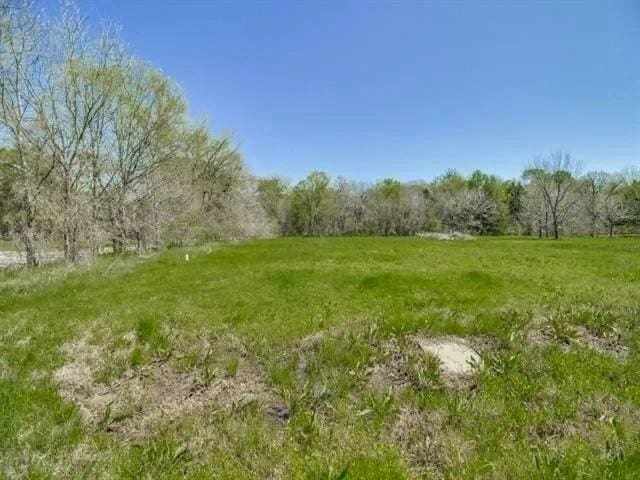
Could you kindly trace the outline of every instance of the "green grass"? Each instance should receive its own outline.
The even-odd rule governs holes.
[[[9,240],[1,239],[0,237],[0,251],[13,251],[17,250],[18,245],[14,242]]]
[[[151,258],[101,258],[91,266],[0,271],[0,478],[253,478],[356,479],[363,478],[539,479],[637,478],[640,466],[640,242],[638,238],[545,240],[485,238],[457,243],[408,238],[283,238],[168,251]],[[161,362],[204,383],[241,381],[247,365],[264,377],[265,385],[288,407],[288,419],[276,419],[250,399],[222,408],[211,404],[156,424],[144,435],[131,435],[108,427],[140,413],[134,403],[126,413],[108,410],[101,422],[87,422],[74,402],[60,394],[54,371],[72,361],[84,362],[81,351],[67,348],[84,340],[98,352],[95,383],[113,386],[129,372],[148,372]],[[432,359],[416,357],[409,338],[414,335],[456,335],[481,344],[485,365],[469,385],[451,387],[437,373]],[[407,384],[376,387],[370,380],[373,365],[387,362],[389,341],[405,349]],[[625,348],[625,357],[594,349],[574,337],[582,331]],[[526,331],[546,330],[545,342],[532,342]]]

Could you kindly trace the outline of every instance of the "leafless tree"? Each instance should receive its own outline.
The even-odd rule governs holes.
[[[593,171],[586,174],[583,179],[583,192],[585,199],[585,210],[589,220],[590,235],[594,238],[597,234],[599,221],[601,220],[603,193],[611,176],[607,172],[599,171]]]
[[[329,229],[331,234],[342,235],[363,233],[365,227],[364,223],[366,210],[366,198],[367,190],[366,185],[349,181],[343,177],[339,177],[336,181],[332,189],[331,195],[330,220],[331,225]]]
[[[85,21],[73,4],[64,3],[60,21],[47,29],[50,33],[47,46],[47,54],[43,61],[45,69],[37,99],[37,109],[39,124],[46,142],[46,151],[54,166],[54,178],[58,185],[51,197],[52,205],[63,241],[65,258],[72,262],[78,260],[80,236],[89,229],[89,202],[85,192],[89,182],[95,188],[95,171],[100,158],[95,156],[101,126],[105,121],[107,110],[112,102],[115,61],[121,58],[118,41],[106,32],[94,42],[90,39]]]
[[[489,226],[495,223],[497,215],[497,207],[494,201],[487,196],[481,189],[461,189],[459,190],[448,190],[437,192],[431,194],[431,201],[441,220],[444,227],[452,231],[483,233],[488,233]]]
[[[623,193],[625,185],[624,178],[619,175],[609,175],[606,182],[601,191],[602,198],[599,207],[599,215],[605,223],[607,230],[609,236],[613,236],[615,226],[620,224],[627,220],[629,215],[628,209],[624,199]]]
[[[576,178],[579,171],[579,165],[573,160],[569,154],[559,152],[546,156],[536,157],[533,162],[524,173],[523,177],[540,195],[550,216],[554,238],[558,239],[565,220],[571,211],[575,208],[579,201],[579,196],[576,191]]]
[[[43,39],[43,32],[40,27],[39,20],[31,4],[26,2],[5,2],[0,10],[1,35],[0,40],[0,121],[3,133],[8,139],[8,144],[15,154],[10,156],[8,167],[12,172],[11,198],[15,212],[14,227],[25,249],[27,264],[34,267],[38,261],[36,247],[39,231],[37,221],[43,201],[43,192],[53,170],[53,164],[49,158],[45,158],[45,141],[39,128],[38,101],[39,84],[43,73],[43,60],[40,49]]]

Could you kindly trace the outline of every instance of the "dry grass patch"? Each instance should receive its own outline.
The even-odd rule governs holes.
[[[442,413],[435,411],[425,411],[412,407],[403,407],[398,412],[390,429],[390,437],[399,447],[405,459],[415,473],[419,475],[424,475],[428,478],[441,478],[447,462],[445,448],[441,441],[444,420]]]
[[[148,436],[159,426],[174,422],[187,413],[202,411],[208,408],[225,409],[248,403],[256,403],[267,413],[279,419],[287,409],[283,402],[266,381],[261,366],[245,358],[235,359],[224,374],[218,373],[204,380],[200,371],[181,371],[167,358],[157,358],[145,365],[137,367],[128,367],[119,375],[105,382],[100,382],[97,378],[108,359],[112,363],[115,358],[128,356],[135,347],[131,344],[118,351],[108,354],[104,348],[89,342],[87,336],[74,343],[66,344],[63,348],[69,361],[53,373],[62,397],[76,404],[86,421],[95,427],[118,433],[132,438]]]

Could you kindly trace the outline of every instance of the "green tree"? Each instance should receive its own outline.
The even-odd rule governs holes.
[[[330,202],[330,178],[326,173],[319,171],[313,171],[293,188],[292,205],[295,225],[297,232],[306,235],[318,235],[322,233],[322,228]]]
[[[511,223],[515,225],[520,225],[522,215],[524,208],[524,198],[525,188],[522,183],[516,180],[511,180],[506,182],[505,187],[507,211],[510,218]]]
[[[280,204],[287,192],[288,186],[286,181],[279,177],[270,177],[266,178],[262,178],[257,181],[257,190],[260,203],[268,216],[272,220],[277,221],[279,217]]]

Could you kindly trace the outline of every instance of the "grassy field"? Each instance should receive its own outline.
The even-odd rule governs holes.
[[[640,239],[570,239],[557,241],[499,238],[454,242],[408,238],[286,238],[168,251],[149,258],[104,257],[89,266],[0,271],[0,478],[215,478],[396,479],[400,478],[501,479],[527,478],[608,479],[638,478],[640,470]],[[443,375],[436,360],[416,347],[416,339],[442,337],[460,338],[480,352],[484,363],[466,378]]]

